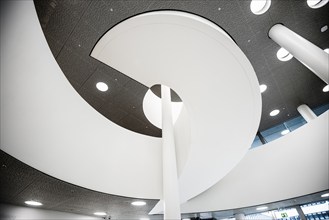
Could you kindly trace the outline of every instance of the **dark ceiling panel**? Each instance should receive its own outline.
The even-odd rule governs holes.
[[[142,217],[146,217],[148,214],[158,201],[158,200],[142,200],[146,201],[147,205],[140,207],[134,207],[130,203],[139,199],[117,196],[94,191],[73,185],[45,174],[25,164],[0,150],[0,162],[1,166],[0,173],[0,203],[4,203],[22,206],[25,206],[24,201],[32,199],[38,201],[42,201],[43,206],[39,208],[86,215],[92,216],[94,212],[102,210],[110,214],[113,219],[138,219]],[[155,219],[160,216],[154,216]],[[94,180],[98,181],[102,180]]]
[[[253,14],[250,10],[250,0],[241,1],[237,0],[202,0],[163,1],[159,0],[125,1],[121,0],[113,1],[78,1],[74,3],[51,0],[44,1],[36,0],[35,3],[39,18],[50,47],[65,75],[85,100],[98,110],[102,109],[101,113],[106,117],[121,126],[147,135],[161,136],[161,131],[150,124],[143,113],[142,102],[144,95],[148,88],[123,74],[97,61],[89,56],[92,49],[102,35],[114,25],[127,18],[142,12],[161,9],[182,10],[200,15],[214,22],[223,28],[233,37],[237,44],[251,61],[260,82],[268,85],[268,90],[262,95],[263,109],[259,130],[267,129],[298,115],[296,109],[300,103],[305,103],[313,107],[320,106],[329,102],[329,94],[321,91],[325,84],[306,68],[294,59],[286,62],[279,61],[276,56],[276,52],[280,47],[268,37],[267,32],[275,23],[282,23],[297,33],[303,36],[322,48],[329,47],[329,31],[321,33],[320,28],[329,22],[328,14],[329,4],[319,9],[312,9],[307,6],[306,1],[285,0],[287,1],[273,0],[269,11],[259,16]],[[102,70],[104,79],[108,76],[111,91],[107,93],[108,97],[104,98],[94,87],[97,72]],[[273,108],[286,108],[278,117],[269,117],[269,111]],[[111,110],[107,110],[101,106],[111,102]],[[145,130],[146,126],[153,129]],[[122,86],[116,86],[118,82]]]

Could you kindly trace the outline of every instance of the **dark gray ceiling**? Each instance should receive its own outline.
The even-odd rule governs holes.
[[[35,0],[36,8],[42,28],[53,54],[66,77],[81,96],[92,106],[107,118],[121,126],[140,133],[160,137],[162,131],[149,123],[142,110],[142,100],[148,88],[123,74],[109,67],[90,57],[91,50],[103,34],[117,23],[131,16],[147,11],[163,9],[175,9],[194,13],[207,18],[225,29],[233,38],[252,63],[260,83],[268,86],[267,91],[261,95],[263,103],[260,131],[274,126],[298,115],[297,108],[300,104],[306,104],[313,108],[329,102],[329,93],[323,93],[322,89],[326,84],[294,58],[287,62],[279,61],[276,57],[276,52],[280,47],[267,36],[268,31],[275,23],[281,23],[312,42],[322,48],[329,48],[329,31],[321,33],[320,28],[329,23],[329,4],[319,9],[312,9],[308,7],[305,0],[273,0],[270,8],[265,14],[257,16],[250,11],[250,0],[177,0],[173,1],[163,0],[99,0],[95,1],[87,0]],[[103,81],[109,84],[109,90],[104,93],[98,91],[94,85],[99,81]],[[275,117],[270,117],[269,112],[275,108],[281,109],[281,113]]]
[[[26,206],[23,201],[30,200],[41,201],[43,204],[42,208],[52,210],[79,214],[92,216],[95,211],[104,211],[110,214],[113,219],[137,219],[148,216],[149,211],[154,207],[158,200],[143,200],[148,204],[140,207],[132,206],[131,202],[138,200],[136,199],[106,194],[94,191],[70,184],[47,175],[23,163],[0,150],[0,203],[4,203],[22,206]],[[161,219],[161,216],[153,216],[154,219]]]
[[[106,194],[94,191],[70,184],[45,174],[25,164],[0,150],[0,203],[11,204],[21,206],[25,206],[24,201],[32,199],[43,203],[42,209],[46,209],[51,210],[92,216],[95,211],[105,211],[114,219],[138,219],[148,217],[151,219],[162,219],[162,215],[147,216],[148,212],[154,207],[158,200],[146,200],[147,206],[137,207],[132,206],[131,202],[138,200],[136,199]],[[291,206],[324,200],[320,195],[326,191],[300,197],[268,204],[269,210],[273,210]],[[208,213],[219,219],[230,217],[237,213],[243,213],[247,214],[256,213],[255,206],[238,209],[226,210]],[[195,217],[197,213],[185,214],[181,217]]]

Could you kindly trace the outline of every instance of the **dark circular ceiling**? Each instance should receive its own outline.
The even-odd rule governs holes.
[[[79,0],[62,1],[56,0],[35,0],[35,5],[42,28],[52,52],[63,72],[76,91],[93,107],[108,119],[121,126],[136,132],[161,138],[161,131],[147,120],[143,112],[142,105],[144,96],[149,88],[110,67],[103,64],[90,56],[91,50],[104,33],[119,22],[134,15],[152,10],[169,9],[187,11],[204,17],[219,25],[229,33],[250,61],[254,68],[260,84],[267,84],[267,90],[262,95],[262,116],[259,129],[261,131],[298,116],[297,107],[302,104],[307,104],[312,108],[320,106],[329,102],[329,94],[321,91],[326,84],[294,58],[286,62],[279,61],[276,56],[279,46],[268,38],[268,31],[274,24],[281,23],[323,49],[329,47],[329,31],[321,32],[321,28],[329,23],[329,4],[319,9],[312,9],[308,7],[306,1],[286,0],[272,0],[271,6],[267,12],[261,15],[255,15],[250,10],[250,0],[241,1],[237,0],[199,0],[166,1],[158,0],[143,0],[139,1],[131,0],[103,1]],[[95,86],[98,81],[106,82],[109,86],[109,90],[105,92],[98,91]],[[279,115],[271,118],[268,113],[277,108],[281,111]],[[160,95],[155,87],[154,93]]]

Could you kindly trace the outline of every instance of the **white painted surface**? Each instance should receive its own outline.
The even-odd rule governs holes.
[[[329,75],[329,54],[326,53],[320,48],[307,40],[289,29],[281,24],[276,24],[270,29],[269,33],[269,37],[279,45],[285,49],[304,65],[314,73],[325,82],[328,83]]]
[[[297,110],[306,121],[309,122],[317,118],[316,114],[311,110],[313,109],[310,109],[307,105],[303,104],[304,105],[300,105],[297,109]]]
[[[0,219],[5,220],[20,220],[18,219],[25,220],[31,219],[36,220],[55,220],[53,219],[60,220],[76,220],[74,219],[81,220],[99,220],[103,218],[99,217],[94,217],[75,214],[63,212],[54,211],[37,208],[33,208],[17,206],[5,204],[0,204]]]
[[[138,134],[116,125],[101,115],[82,99],[69,83],[56,62],[48,46],[40,26],[34,6],[33,1],[1,1],[1,127],[1,149],[14,157],[43,172],[55,177],[74,184],[105,193],[144,198],[161,198],[162,192],[162,157],[161,139]]]
[[[321,191],[327,190],[329,183],[329,170],[328,133],[329,110],[315,119],[296,130],[278,139],[263,146],[250,150],[242,161],[225,177],[215,185],[204,193],[182,205],[182,213],[232,209],[263,204],[288,199]]]
[[[174,132],[174,127],[172,117],[172,112],[171,99],[170,88],[161,84],[162,106],[162,133],[163,171],[163,199],[164,219],[181,219],[180,210],[180,204],[178,182],[177,170],[176,159],[175,141]]]
[[[245,155],[253,140],[259,124],[261,111],[261,101],[258,81],[250,63],[240,49],[220,28],[209,21],[197,16],[181,12],[166,11],[143,14],[126,20],[109,30],[97,44],[90,55],[149,87],[157,84],[166,85],[176,91],[183,101],[190,120],[190,140],[184,141],[191,144],[188,157],[179,178],[180,184],[180,197],[183,202],[190,199],[207,189],[226,175]]]
[[[162,118],[161,99],[153,93],[151,89],[149,89],[146,93],[143,100],[143,110],[146,117],[152,124],[161,129],[162,127]],[[171,103],[172,109],[172,118],[173,124],[175,124],[179,116],[183,106],[183,102],[173,102]]]

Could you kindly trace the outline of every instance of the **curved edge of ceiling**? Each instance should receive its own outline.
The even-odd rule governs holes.
[[[251,149],[244,158],[230,173],[211,188],[205,192],[187,202],[181,206],[182,212],[186,213],[214,211],[233,209],[246,207],[274,202],[310,194],[328,189],[329,181],[329,171],[328,132],[329,110],[316,119],[283,137],[258,148]]]
[[[97,43],[92,51],[91,56],[141,83],[150,87],[157,84],[165,85],[175,90],[184,103],[190,126],[189,133],[180,138],[183,144],[189,143],[188,156],[184,157],[185,162],[177,163],[181,167],[179,179],[180,197],[182,201],[186,201],[206,190],[226,175],[243,157],[247,152],[253,140],[259,125],[261,113],[261,99],[257,77],[249,61],[240,49],[224,31],[206,19],[180,11],[158,11],[150,12],[127,19],[110,29]],[[194,181],[196,176],[203,181]],[[190,140],[182,140],[187,137]]]
[[[1,1],[1,149],[7,153],[27,164],[47,174],[70,183],[90,189],[106,193],[130,197],[157,199],[162,195],[161,139],[138,134],[123,128],[108,120],[92,108],[71,86],[59,67],[48,46],[38,20],[33,1]]]

